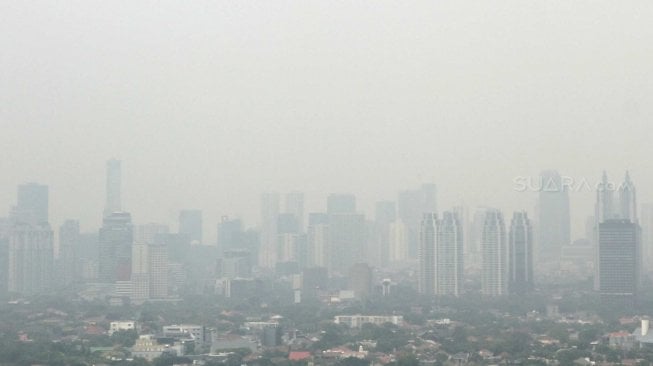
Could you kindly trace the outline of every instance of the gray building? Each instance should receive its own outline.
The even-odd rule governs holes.
[[[49,199],[48,186],[35,183],[28,183],[17,186],[17,204],[14,213],[14,221],[18,223],[39,224],[47,224],[49,221],[48,217],[49,203]]]
[[[459,217],[453,212],[447,211],[443,213],[442,219],[437,221],[437,234],[435,256],[435,272],[436,276],[435,285],[435,295],[441,295],[458,296],[462,293],[464,268],[463,235],[463,229]]]
[[[115,212],[110,214],[103,219],[103,225],[99,232],[99,241],[98,278],[100,282],[109,283],[113,283],[117,281],[129,281],[131,278],[131,265],[133,237],[133,231],[131,221],[131,214],[124,212]]]
[[[179,233],[185,235],[191,243],[199,244],[202,243],[203,233],[203,224],[202,211],[195,209],[188,209],[184,210],[181,210],[179,214]]]
[[[52,284],[53,268],[53,233],[48,224],[33,225],[22,223],[17,223],[10,229],[8,255],[8,292],[23,295],[37,295],[49,290]]]
[[[515,212],[512,217],[509,234],[509,246],[508,250],[509,256],[509,288],[511,293],[523,294],[533,290],[533,231],[532,226],[526,212]]]
[[[641,273],[641,257],[640,240],[641,230],[638,224],[626,219],[609,219],[599,224],[599,290],[602,301],[607,303],[631,306],[635,304],[638,295]]]
[[[418,250],[418,259],[419,263],[418,274],[418,290],[420,294],[427,295],[434,295],[436,286],[435,282],[436,276],[435,269],[436,257],[437,225],[437,215],[434,213],[428,213],[423,215],[420,231],[420,242]]]
[[[570,224],[570,211],[568,187],[564,183],[559,173],[554,170],[546,170],[541,173],[538,200],[538,215],[537,219],[538,229],[538,235],[537,242],[538,250],[537,254],[538,262],[549,263],[556,263],[559,261],[562,247],[571,243]]]
[[[107,216],[115,212],[122,212],[121,189],[121,160],[111,159],[106,162],[106,199],[104,215]]]

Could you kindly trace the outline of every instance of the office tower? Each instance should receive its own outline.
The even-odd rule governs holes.
[[[329,263],[328,267],[330,271],[343,274],[355,263],[365,260],[365,254],[366,234],[367,234],[365,217],[363,214],[347,213],[333,213],[329,214],[328,237],[328,251]]]
[[[148,261],[149,283],[149,297],[152,299],[164,299],[168,297],[168,250],[165,243],[159,242],[148,244]]]
[[[179,214],[179,233],[186,235],[189,241],[194,244],[202,244],[203,232],[202,210],[189,210],[181,210]]]
[[[455,215],[458,219],[462,232],[463,257],[465,266],[467,266],[466,260],[470,257],[469,239],[474,235],[471,233],[472,227],[469,216],[469,212],[468,208],[464,205],[457,205],[452,210]]]
[[[291,214],[296,218],[298,227],[300,232],[303,232],[305,228],[304,223],[304,193],[296,191],[292,191],[294,192],[287,193],[285,197],[285,213]]]
[[[103,218],[103,225],[99,232],[99,269],[98,278],[100,282],[107,283],[113,283],[117,281],[129,281],[131,278],[131,262],[133,238],[133,231],[131,221],[131,214],[124,212],[114,212]]]
[[[437,215],[434,213],[428,213],[423,216],[420,232],[420,244],[418,250],[418,259],[419,263],[418,274],[418,290],[420,294],[427,295],[434,295],[436,290],[436,286],[435,282],[436,278],[436,252],[437,230]]]
[[[297,218],[294,214],[286,213],[279,215],[277,223],[278,243],[276,252],[277,254],[277,263],[284,262],[299,262],[298,258],[300,230]]]
[[[532,227],[526,212],[514,212],[511,222],[509,236],[509,246],[508,250],[509,256],[509,288],[511,293],[523,294],[533,289],[533,251]]]
[[[424,184],[418,189],[401,191],[398,195],[397,206],[397,217],[406,225],[408,241],[408,252],[409,258],[417,258],[418,245],[420,240],[419,236],[420,228],[420,224],[424,213],[437,213],[436,188],[435,184],[428,184]]]
[[[620,218],[623,219],[629,220],[632,222],[638,222],[637,212],[636,195],[636,190],[628,172],[626,172],[624,181],[619,187],[618,191],[619,195],[620,207]]]
[[[23,295],[37,295],[49,290],[52,283],[54,250],[53,245],[53,233],[48,224],[35,224],[17,223],[10,229],[8,255],[8,292]]]
[[[48,223],[48,186],[35,183],[26,183],[18,186],[17,193],[17,204],[14,213],[14,221],[18,223],[39,224],[43,224]]]
[[[59,230],[59,245],[58,268],[60,276],[61,285],[65,287],[70,285],[79,278],[78,267],[78,258],[77,251],[81,243],[79,221],[73,220],[66,220]]]
[[[435,245],[435,295],[443,295],[458,296],[462,293],[464,267],[463,256],[463,232],[459,217],[453,212],[443,212],[442,219],[437,222]]]
[[[122,211],[121,192],[121,161],[114,159],[109,159],[106,164],[106,199],[104,215],[108,216],[113,213]]]
[[[375,219],[373,229],[373,242],[370,246],[370,251],[369,255],[371,263],[383,267],[388,265],[390,261],[390,225],[396,221],[396,204],[391,201],[382,201],[376,203],[375,210]]]
[[[356,199],[355,195],[351,194],[334,194],[329,195],[327,199],[327,212],[329,215],[334,214],[347,214],[356,213]]]
[[[165,240],[165,236],[169,233],[169,227],[166,225],[154,223],[148,223],[150,224],[135,225],[133,229],[133,243],[143,243],[150,244],[159,243]]]
[[[555,263],[559,261],[562,246],[567,245],[571,243],[570,232],[570,213],[568,188],[563,182],[561,177],[557,171],[551,170],[541,172],[540,179],[541,184],[538,197],[538,261],[546,263]]]
[[[132,291],[131,298],[134,303],[142,303],[150,298],[150,289],[149,266],[148,262],[149,260],[148,250],[149,245],[145,242],[141,241],[135,241],[132,246],[132,268],[131,273]]]
[[[276,251],[278,237],[277,234],[277,224],[279,212],[279,194],[275,192],[265,192],[261,198],[261,244],[259,252],[259,266],[266,268],[273,268],[277,262]]]
[[[326,268],[329,264],[329,234],[328,215],[325,213],[311,213],[309,216],[309,222],[307,232],[307,263],[307,267],[322,267]]]
[[[599,224],[599,288],[601,300],[607,303],[630,306],[634,305],[638,293],[641,267],[640,244],[641,231],[638,224],[626,219],[609,219]]]
[[[648,203],[643,205],[642,204],[641,213],[642,239],[641,241],[643,262],[645,263],[645,268],[651,268],[653,265],[653,204]]]
[[[237,249],[242,249],[242,238],[243,232],[242,221],[239,219],[231,219],[227,216],[223,216],[220,223],[218,225],[217,240],[217,244],[219,255],[221,255],[226,251]]]
[[[370,296],[372,288],[372,268],[366,263],[356,263],[350,267],[348,275],[348,289],[354,291],[354,296],[358,299],[366,299]]]
[[[595,290],[600,291],[605,287],[601,282],[603,279],[601,267],[604,263],[601,252],[602,234],[600,228],[602,223],[613,220],[619,219],[633,223],[638,223],[638,219],[636,209],[636,190],[628,172],[626,172],[624,181],[621,185],[617,186],[608,180],[607,174],[604,170],[602,178],[597,188],[596,202],[595,207],[595,232],[593,240],[596,245],[594,269],[595,269],[594,284]],[[618,193],[617,202],[615,202],[615,193]],[[641,245],[639,237],[637,246]],[[642,252],[639,252],[640,257]]]
[[[482,293],[487,296],[501,296],[507,294],[508,286],[508,267],[507,263],[508,257],[506,241],[505,225],[502,213],[495,209],[488,209],[485,216],[485,221],[483,229],[481,245],[482,265]]]
[[[400,218],[389,224],[388,232],[389,230],[389,259],[388,257],[389,263],[405,262],[408,258],[408,238],[407,227]]]

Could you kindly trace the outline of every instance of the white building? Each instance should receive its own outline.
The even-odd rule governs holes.
[[[110,323],[110,327],[108,333],[110,335],[111,335],[115,332],[122,331],[134,330],[138,331],[137,326],[137,322],[135,321],[115,321]]]
[[[385,316],[363,315],[342,315],[333,317],[336,324],[344,324],[351,328],[360,328],[364,324],[369,324],[382,325],[386,323],[390,323],[398,326],[403,324],[403,316]]]
[[[491,209],[486,213],[481,243],[482,265],[482,293],[487,296],[499,296],[506,295],[508,291],[508,259],[506,235],[506,231],[503,216],[501,212],[495,209]]]

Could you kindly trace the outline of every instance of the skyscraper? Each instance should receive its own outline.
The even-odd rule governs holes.
[[[307,265],[310,267],[323,267],[325,270],[329,264],[329,234],[328,215],[325,213],[311,213],[309,216],[309,220],[307,233],[308,247],[308,254],[307,252],[308,261]]]
[[[292,214],[296,218],[299,229],[300,232],[304,232],[305,228],[304,223],[304,194],[298,191],[294,191],[286,194],[285,199],[285,213]]]
[[[619,186],[620,214],[620,218],[628,220],[632,222],[637,222],[637,214],[636,190],[628,172],[627,171],[625,175],[624,182]]]
[[[113,283],[117,281],[128,281],[131,279],[133,232],[131,221],[131,214],[124,212],[115,212],[110,214],[103,219],[103,225],[99,232],[99,281],[106,283]]]
[[[642,245],[642,253],[643,261],[645,264],[644,268],[649,268],[653,267],[653,204],[648,203],[643,205],[642,204],[641,213],[642,239],[641,241]]]
[[[276,251],[278,238],[277,233],[277,226],[278,216],[280,211],[279,206],[279,194],[275,192],[267,192],[262,194],[261,199],[261,238],[260,236],[261,244],[259,251],[259,266],[266,268],[274,268],[277,260],[277,255]]]
[[[409,258],[417,258],[417,254],[418,250],[420,226],[424,213],[437,213],[436,185],[430,183],[428,184],[423,184],[420,188],[412,190],[407,190],[399,192],[397,202],[397,216],[406,225],[408,242],[408,254]]]
[[[641,232],[638,224],[626,219],[609,219],[599,224],[599,289],[602,301],[620,305],[632,305],[636,302],[641,274],[640,236]]]
[[[546,170],[541,173],[540,178],[540,187],[538,201],[538,261],[546,263],[558,263],[562,247],[571,243],[570,224],[570,212],[568,187],[564,184],[560,175],[556,170]]]
[[[187,236],[189,242],[196,244],[201,244],[203,236],[203,228],[202,211],[194,209],[189,209],[185,210],[181,210],[179,216],[179,233]]]
[[[356,199],[355,195],[351,194],[330,194],[327,199],[327,212],[329,215],[336,214],[349,214],[356,213]]]
[[[526,212],[514,212],[511,222],[509,236],[509,245],[508,252],[510,257],[509,262],[509,288],[511,293],[523,294],[533,289],[533,250],[532,227]]]
[[[367,234],[365,217],[363,214],[351,213],[335,213],[329,214],[328,235],[328,246],[329,270],[345,274],[351,266],[355,263],[364,261],[366,257],[366,234]]]
[[[408,238],[407,227],[400,218],[389,224],[389,261],[390,263],[405,262],[408,258]]]
[[[482,293],[487,296],[501,296],[507,294],[508,288],[508,255],[507,251],[505,227],[503,216],[501,212],[495,209],[488,209],[485,216],[485,221],[483,229],[481,245],[482,267]]]
[[[41,224],[48,223],[48,211],[49,201],[48,186],[35,183],[26,183],[18,186],[17,193],[17,203],[14,214],[14,220],[18,223]]]
[[[78,261],[77,250],[80,244],[80,232],[79,221],[73,220],[66,220],[59,230],[59,246],[58,267],[61,283],[63,286],[67,286],[73,283],[79,277],[78,268]]]
[[[454,212],[446,211],[443,214],[442,219],[437,222],[437,232],[435,256],[435,272],[436,276],[435,285],[435,295],[443,295],[458,296],[462,293],[464,267],[463,256],[463,232],[459,217]]]
[[[418,259],[419,263],[418,274],[418,290],[420,294],[427,295],[434,295],[436,290],[436,252],[437,230],[437,215],[434,213],[425,213],[421,222],[420,237],[420,242],[418,250]]]
[[[618,186],[608,180],[607,173],[604,171],[602,175],[602,179],[597,188],[596,202],[595,207],[595,219],[596,221],[594,229],[595,233],[593,240],[595,244],[595,259],[594,268],[595,272],[594,281],[594,288],[602,293],[605,286],[601,283],[604,279],[603,273],[606,273],[601,267],[606,263],[604,257],[605,253],[602,253],[602,244],[606,241],[600,236],[609,234],[601,230],[601,225],[606,222],[615,220],[619,220],[636,224],[639,231],[639,220],[637,216],[636,203],[636,190],[628,172],[625,175],[624,182]],[[642,257],[640,237],[638,237],[638,258],[641,263]],[[618,193],[617,202],[615,202],[615,193]],[[605,269],[609,272],[613,271]]]
[[[375,218],[373,230],[373,236],[369,256],[370,263],[371,263],[377,266],[388,266],[390,255],[390,226],[396,219],[396,206],[394,202],[390,201],[382,201],[376,203],[375,210]]]
[[[121,161],[114,159],[107,160],[106,169],[106,199],[104,215],[108,216],[113,213],[122,211],[121,194]]]
[[[24,295],[33,295],[40,294],[51,288],[53,271],[53,233],[48,223],[38,224],[15,223],[10,232],[8,254],[8,292]]]

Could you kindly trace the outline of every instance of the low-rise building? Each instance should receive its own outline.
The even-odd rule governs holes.
[[[351,328],[360,328],[364,324],[369,324],[382,325],[386,323],[390,323],[394,325],[403,325],[403,316],[398,316],[394,315],[390,316],[359,315],[341,315],[333,317],[336,324],[344,324]]]

